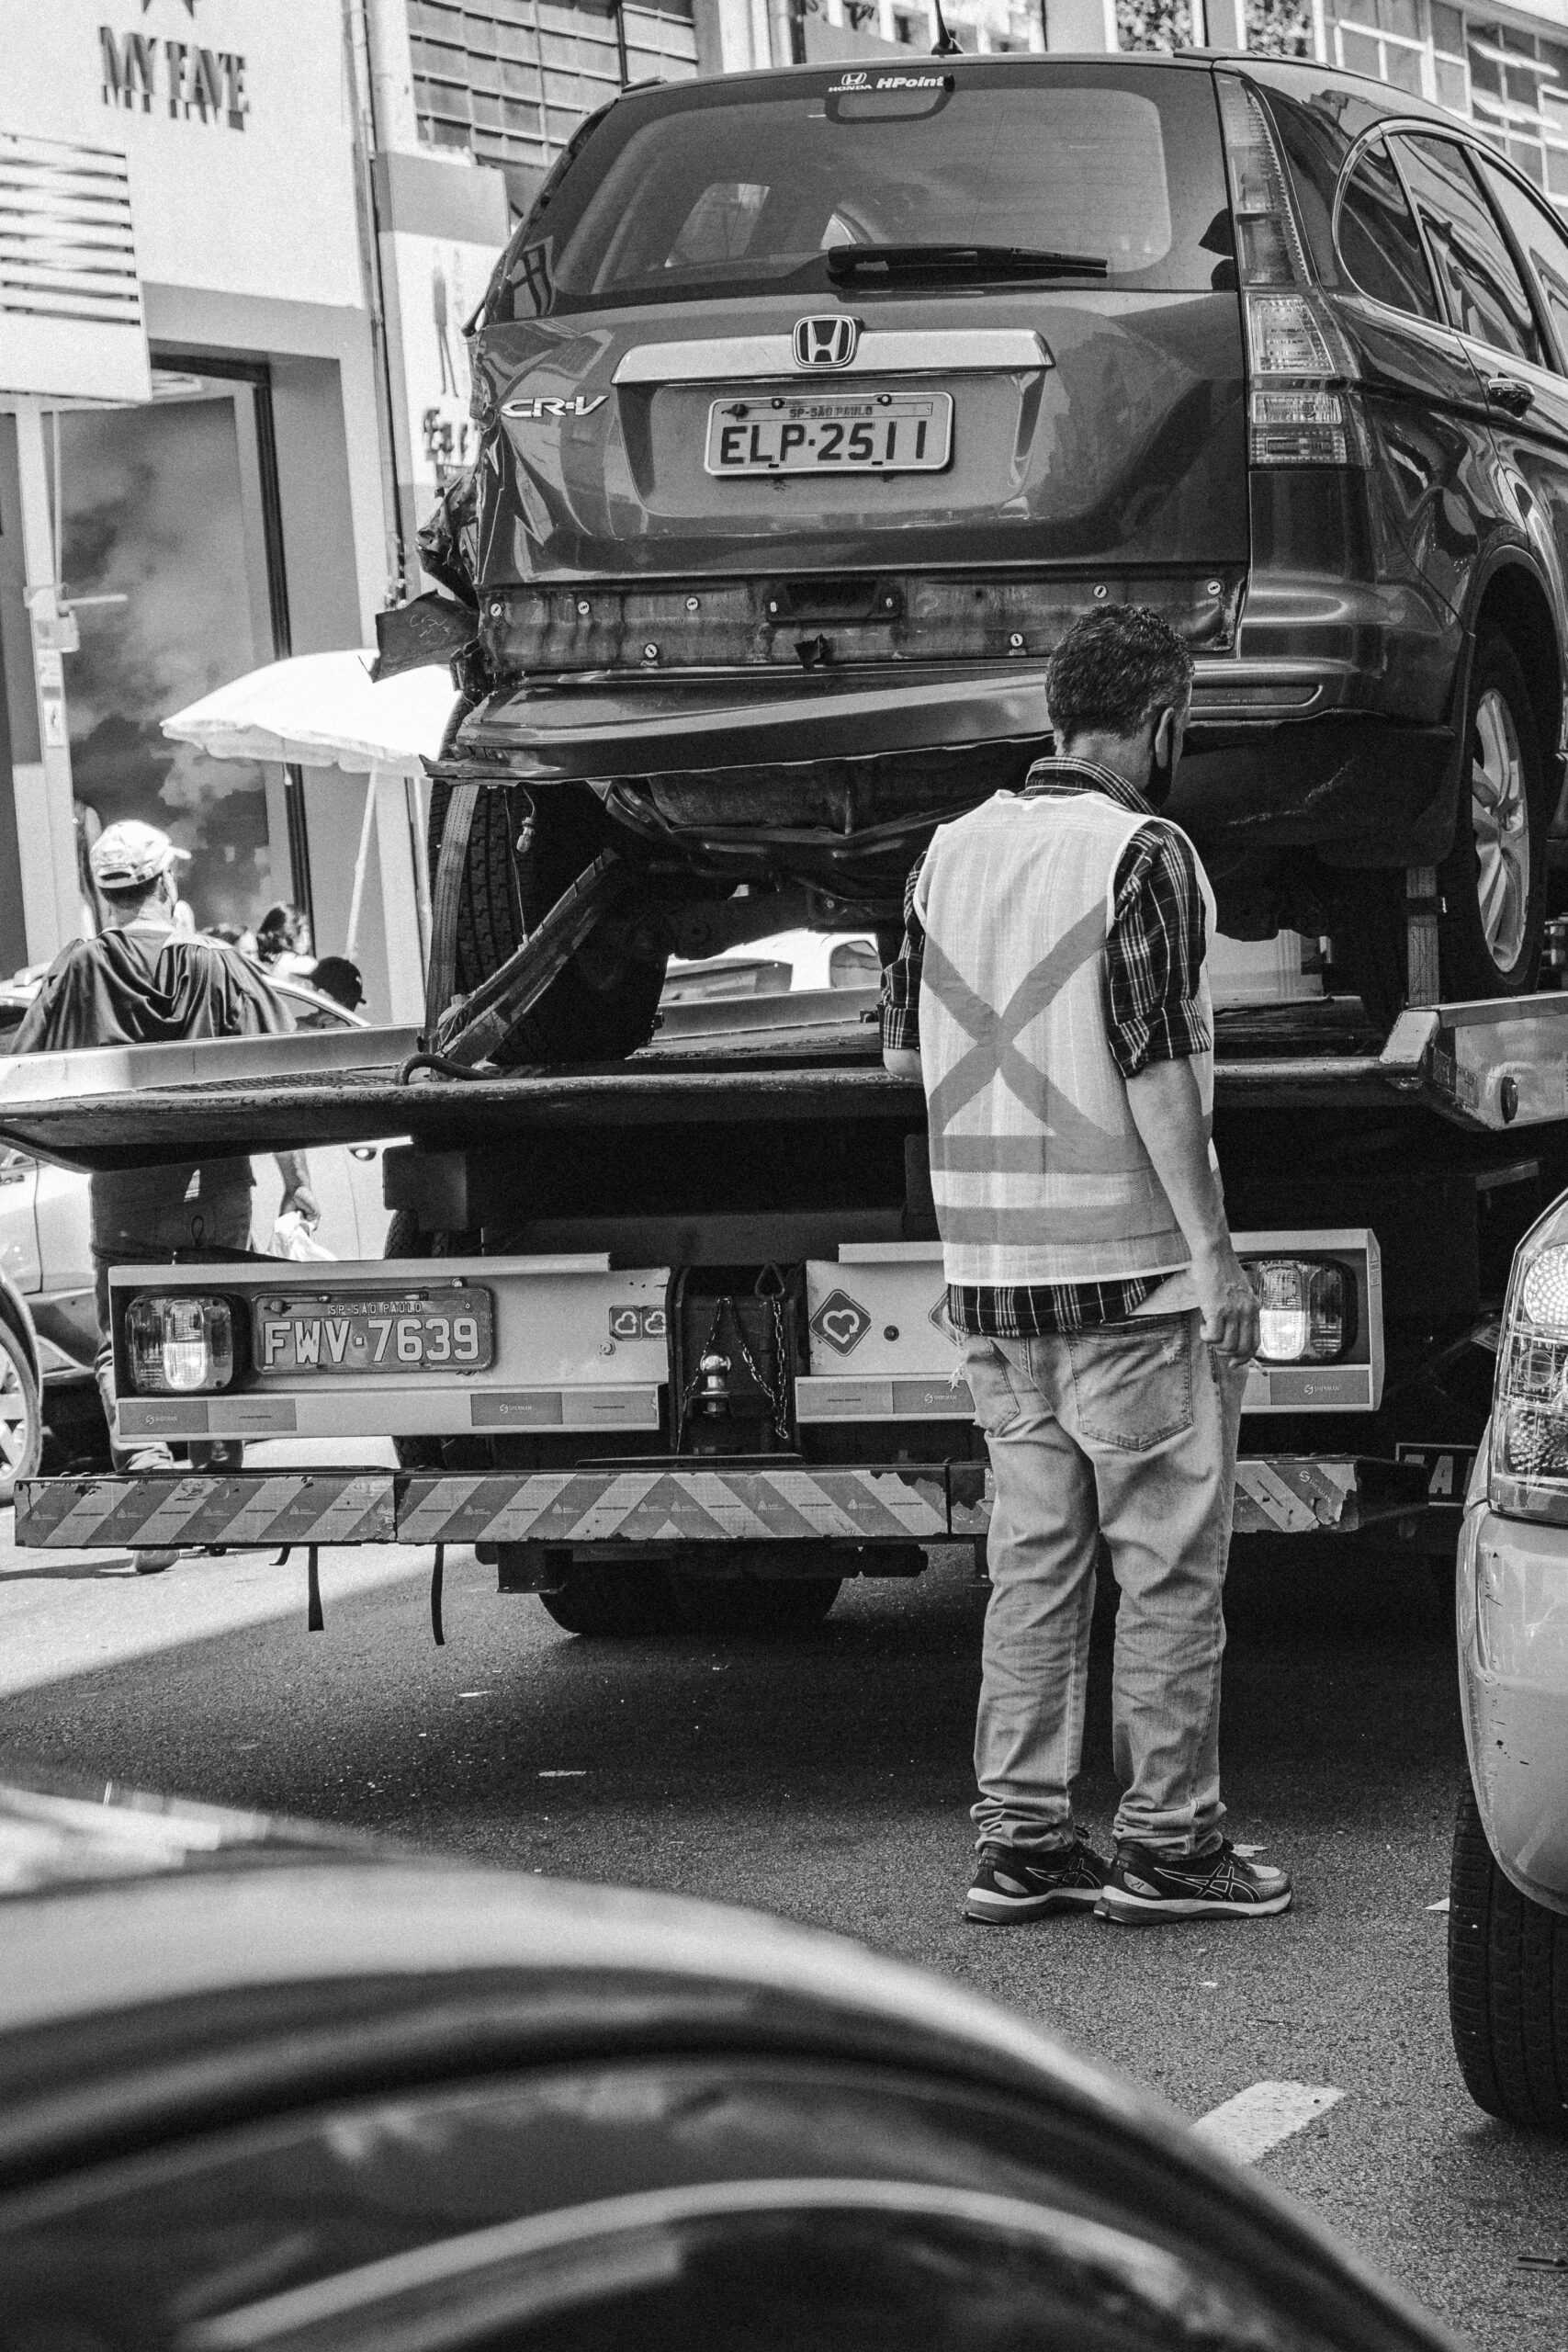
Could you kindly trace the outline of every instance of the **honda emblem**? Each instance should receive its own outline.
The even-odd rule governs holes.
[[[798,322],[794,328],[793,345],[795,362],[799,368],[846,368],[852,363],[859,341],[860,322],[852,317],[841,314],[823,317],[808,317]]]

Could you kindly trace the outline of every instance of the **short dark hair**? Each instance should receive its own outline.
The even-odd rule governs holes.
[[[1087,614],[1074,624],[1051,654],[1046,672],[1047,706],[1059,747],[1068,738],[1091,731],[1133,738],[1165,707],[1181,708],[1189,697],[1194,672],[1190,653],[1167,620],[1151,607],[1113,605]]]

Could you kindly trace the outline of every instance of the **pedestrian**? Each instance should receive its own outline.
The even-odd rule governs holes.
[[[358,967],[346,957],[326,956],[318,960],[308,974],[310,983],[317,991],[329,997],[350,1012],[355,1012],[365,1001],[362,975]]]
[[[976,1736],[977,1862],[964,1908],[969,1919],[1003,1924],[1086,1905],[1118,1922],[1279,1913],[1292,1900],[1289,1874],[1242,1857],[1224,1836],[1218,1753],[1223,1613],[1242,1387],[1259,1335],[1257,1302],[1230,1239],[1212,1141],[1213,1022],[1205,957],[1215,902],[1192,842],[1159,811],[1170,791],[1187,729],[1193,664],[1168,622],[1147,607],[1110,607],[1076,623],[1051,657],[1045,686],[1058,754],[1033,766],[1025,784],[938,830],[907,891],[907,937],[886,984],[883,1046],[889,1069],[923,1079],[947,1305],[994,1472],[982,1685]],[[1120,1589],[1113,1666],[1113,1759],[1122,1792],[1109,1862],[1074,1821],[1097,1562],[1102,1542]]]
[[[308,978],[315,961],[309,917],[288,902],[276,902],[267,909],[256,932],[257,956],[264,969],[283,975]]]
[[[132,820],[106,828],[92,847],[89,865],[107,918],[98,936],[73,941],[54,959],[16,1035],[16,1054],[282,1033],[292,1027],[288,1012],[265,977],[226,944],[177,924],[176,865],[188,855],[154,827]],[[145,1471],[175,1467],[170,1449],[161,1442],[124,1444],[117,1438],[108,1274],[116,1263],[157,1261],[198,1246],[244,1252],[250,1245],[254,1174],[248,1158],[229,1158],[95,1174],[90,1179],[91,1238],[99,1339],[96,1368],[117,1469]],[[276,1155],[284,1187],[281,1211],[297,1209],[312,1227],[320,1217],[303,1154]],[[138,1551],[137,1568],[146,1573],[171,1565],[176,1552]],[[240,1448],[213,1446],[211,1454],[237,1465]]]

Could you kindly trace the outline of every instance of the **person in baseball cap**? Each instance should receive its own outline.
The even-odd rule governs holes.
[[[189,854],[158,827],[135,819],[116,821],[102,831],[89,851],[89,867],[105,915],[98,935],[72,942],[52,964],[12,1044],[16,1054],[283,1033],[293,1026],[289,1012],[263,974],[225,944],[182,926],[175,876]],[[122,1445],[117,1433],[108,1273],[115,1263],[166,1260],[177,1250],[206,1246],[243,1252],[250,1245],[254,1171],[243,1157],[95,1174],[90,1180],[91,1237],[100,1341],[96,1367],[116,1467],[143,1470],[175,1466],[162,1441]],[[299,1211],[310,1226],[320,1220],[303,1153],[276,1155],[284,1188],[281,1209]],[[138,1551],[136,1566],[143,1572],[170,1566],[175,1552]],[[239,1449],[214,1445],[208,1450],[238,1464]]]

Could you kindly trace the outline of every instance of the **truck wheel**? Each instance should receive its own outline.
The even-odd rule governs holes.
[[[1461,2075],[1472,2098],[1487,2113],[1517,2124],[1568,2134],[1568,1920],[1522,1896],[1499,1869],[1488,1847],[1472,1791],[1467,1784],[1461,1800],[1452,1856],[1448,1962],[1450,2030]]]
[[[1498,998],[1529,992],[1536,983],[1546,910],[1549,800],[1546,769],[1536,716],[1520,662],[1506,637],[1489,629],[1479,638],[1472,664],[1465,721],[1469,762],[1461,786],[1454,846],[1438,870],[1438,894],[1446,908],[1439,920],[1439,965],[1444,999]]]
[[[567,1632],[591,1637],[627,1637],[666,1633],[672,1629],[669,1580],[661,1567],[643,1566],[572,1568],[560,1585],[536,1594],[549,1618]]]
[[[0,1507],[13,1502],[17,1480],[38,1474],[43,1442],[43,1423],[39,1386],[20,1340],[7,1322],[0,1318]]]
[[[842,1579],[835,1577],[794,1577],[771,1580],[723,1579],[684,1575],[676,1570],[669,1579],[674,1620],[682,1631],[700,1634],[736,1635],[761,1638],[784,1637],[814,1629],[826,1620],[838,1597]]]
[[[470,831],[467,871],[457,922],[456,987],[466,995],[506,961],[601,850],[624,839],[586,786],[544,788],[531,797],[511,788],[487,787],[479,796]],[[495,1056],[503,1066],[625,1058],[652,1035],[664,975],[664,960],[649,961],[621,954],[604,925],[581,948]],[[430,867],[435,872],[451,787],[437,782],[432,788],[429,835]]]

